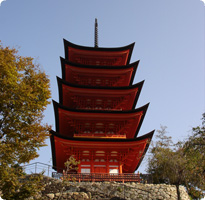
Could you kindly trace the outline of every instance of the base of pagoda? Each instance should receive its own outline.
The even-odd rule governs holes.
[[[128,182],[135,182],[140,183],[141,181],[140,175],[139,173],[135,174],[131,173],[116,174],[102,173],[83,173],[69,174],[65,174],[54,172],[52,174],[53,179],[54,178],[59,178],[57,179],[67,180],[73,182],[111,182],[123,182],[121,183]]]

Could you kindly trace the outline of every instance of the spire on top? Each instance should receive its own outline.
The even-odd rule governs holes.
[[[95,18],[95,42],[94,40],[95,44],[94,44],[97,49],[98,45],[98,25],[97,18]]]

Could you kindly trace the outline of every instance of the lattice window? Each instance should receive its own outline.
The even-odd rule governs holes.
[[[91,74],[85,75],[81,74],[77,74],[73,76],[73,77],[75,81],[75,83],[82,85],[87,85],[96,86],[100,85],[101,86],[111,86],[115,85],[120,81],[122,81],[121,76],[117,76],[117,77],[115,76],[107,77],[107,75],[103,75],[99,76],[99,74],[95,74],[89,75]]]
[[[115,58],[110,57],[110,59],[107,55],[106,57],[104,56],[95,57],[91,56],[84,56],[75,54],[75,55],[72,56],[71,62],[73,62],[85,65],[94,65],[98,66],[98,65],[102,66],[106,66],[121,65],[122,57],[123,56],[118,56],[117,59],[115,55]]]
[[[108,98],[102,97],[97,99],[94,97],[88,97],[88,98],[84,96],[75,95],[71,97],[71,98],[73,102],[76,107],[76,108],[81,109],[85,109],[102,110],[116,110],[123,109],[120,106],[120,105],[123,101],[126,98],[122,97],[115,97],[107,99]]]
[[[91,121],[93,122],[88,121],[74,120],[69,120],[72,122],[68,123],[72,125],[72,127],[75,127],[74,136],[87,136],[94,137],[92,136],[107,137],[126,137],[126,134],[128,130],[126,127],[127,125],[127,121],[115,121],[117,122],[109,121],[102,121],[104,122],[96,121]]]

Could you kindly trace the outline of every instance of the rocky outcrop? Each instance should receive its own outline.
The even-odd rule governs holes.
[[[34,199],[34,200],[38,199],[51,200],[51,199],[56,200],[74,199],[79,200],[95,200],[100,199],[107,200],[105,199],[114,200],[136,200],[134,199],[141,200],[173,200],[177,200],[177,195],[176,186],[171,185],[159,184],[150,184],[128,183],[104,182],[82,182],[80,183],[66,182],[48,177],[44,177],[43,181],[44,189],[37,195],[35,197],[29,198],[29,200]],[[184,187],[180,186],[180,194],[182,200],[189,200],[189,197]]]

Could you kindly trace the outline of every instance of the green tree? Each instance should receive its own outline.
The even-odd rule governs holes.
[[[35,158],[38,157],[37,151],[40,147],[45,146],[45,140],[48,135],[48,130],[50,127],[46,124],[42,124],[43,112],[48,104],[50,96],[49,84],[49,80],[46,74],[40,69],[39,65],[33,63],[33,59],[29,57],[24,57],[17,55],[18,51],[14,48],[4,47],[0,42],[0,189],[3,193],[3,198],[8,199],[15,199],[16,195],[21,196],[22,192],[29,195],[28,187],[19,178],[22,178],[23,174],[20,165],[26,163]],[[31,181],[28,185],[31,187]],[[24,197],[18,199],[24,199]]]
[[[173,143],[171,137],[166,137],[166,127],[161,127],[161,130],[158,130],[158,134],[156,136],[158,140],[153,144],[150,151],[151,155],[148,161],[148,167],[147,171],[152,175],[153,181],[155,183],[163,183],[176,185],[178,197],[180,200],[179,185],[183,185],[187,188],[188,192],[193,199],[197,199],[200,198],[204,189],[204,160],[205,162],[204,153],[204,126],[201,127],[193,128],[193,135],[188,138],[188,140],[174,144]]]
[[[148,160],[148,170],[147,170],[152,176],[154,184],[155,183],[161,183],[172,184],[176,185],[177,190],[178,198],[180,200],[179,185],[182,184],[182,180],[184,175],[183,172],[185,164],[185,160],[184,160],[182,155],[183,153],[180,149],[180,148],[176,150],[176,148],[172,141],[172,138],[166,135],[167,131],[166,132],[166,127],[162,126],[161,125],[161,130],[158,130],[156,136],[157,140],[154,145],[153,143],[150,151],[151,155],[149,159]]]
[[[203,113],[202,122],[201,126],[199,126],[192,128],[192,135],[188,137],[188,139],[184,142],[183,147],[184,155],[187,159],[187,169],[189,173],[187,173],[186,178],[186,186],[188,189],[189,193],[192,197],[196,199],[201,197],[202,191],[205,191],[205,113]]]

